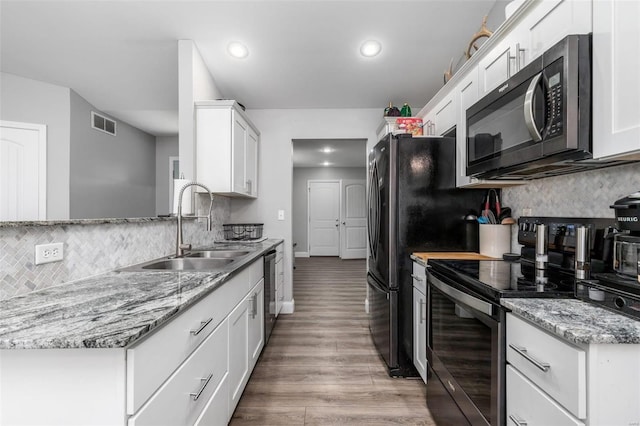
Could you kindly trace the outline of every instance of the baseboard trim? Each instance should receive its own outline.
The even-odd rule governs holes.
[[[293,314],[295,309],[295,302],[293,299],[290,301],[284,301],[280,312],[282,314]]]
[[[295,257],[307,258],[310,257],[309,253],[307,252],[295,252]]]

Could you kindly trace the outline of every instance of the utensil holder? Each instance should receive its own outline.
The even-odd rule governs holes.
[[[511,252],[511,225],[491,224],[479,224],[479,253],[483,255],[495,258],[502,258],[502,254]]]

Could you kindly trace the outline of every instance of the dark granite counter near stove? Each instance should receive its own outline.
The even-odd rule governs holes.
[[[578,344],[640,344],[640,321],[616,313],[580,300],[572,299],[509,298],[501,300],[501,304],[517,315],[558,336],[570,342]]]

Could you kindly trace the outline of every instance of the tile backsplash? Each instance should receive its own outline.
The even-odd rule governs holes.
[[[40,225],[32,226],[0,227],[0,300],[59,284],[72,281],[170,254],[175,250],[176,228],[176,220],[163,220],[134,223],[77,224]],[[184,241],[195,246],[205,246],[223,238],[222,224],[229,222],[230,200],[224,197],[217,197],[214,203],[214,216],[212,232],[208,232],[204,223],[186,219],[183,224]],[[64,242],[64,259],[60,262],[38,265],[34,264],[34,246],[45,243]]]
[[[532,216],[594,217],[614,217],[614,212],[609,206],[619,199],[634,192],[640,191],[640,162],[625,165],[560,176],[530,181],[526,185],[502,189],[502,204],[512,208],[513,214],[516,218],[523,215],[523,209],[528,208],[532,209]]]

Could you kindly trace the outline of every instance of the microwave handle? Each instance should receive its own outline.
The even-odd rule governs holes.
[[[534,114],[534,107],[533,103],[535,91],[536,86],[538,85],[542,77],[542,73],[540,73],[534,77],[529,86],[527,90],[525,95],[524,106],[524,117],[526,126],[530,134],[533,139],[533,141],[538,142],[542,140],[542,137],[536,126]]]

